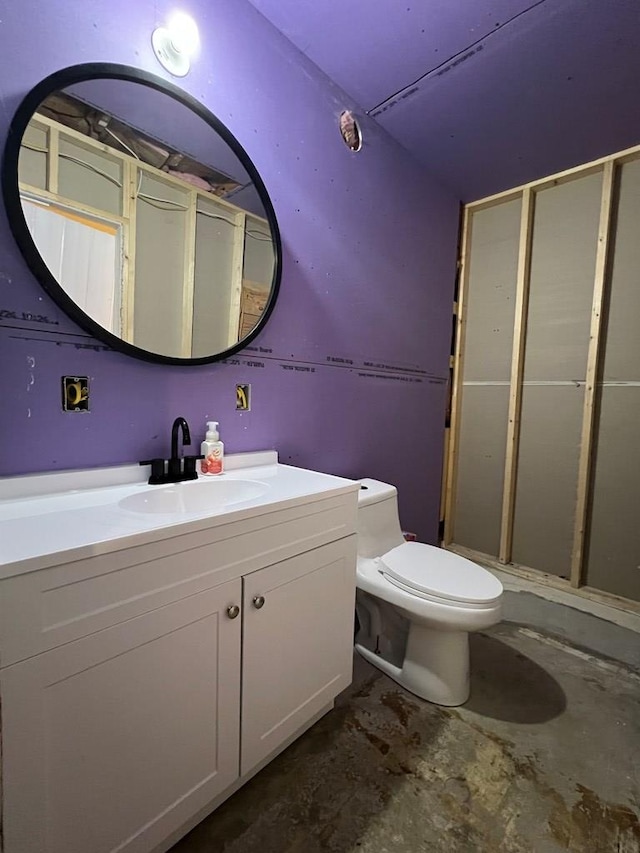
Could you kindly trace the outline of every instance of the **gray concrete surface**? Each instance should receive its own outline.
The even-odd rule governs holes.
[[[622,663],[640,674],[640,634],[592,614],[548,600],[530,592],[506,590],[504,596],[504,620],[523,626],[527,626],[546,633],[550,633],[567,642],[605,658]]]
[[[170,853],[511,853],[640,853],[640,677],[629,668],[566,643],[563,638],[506,622],[484,634],[472,635],[472,696],[464,708],[441,709],[416,698],[358,658],[353,686],[339,698],[336,708],[181,841]]]

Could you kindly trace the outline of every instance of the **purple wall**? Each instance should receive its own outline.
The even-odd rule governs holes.
[[[454,0],[414,3],[329,0],[316,4],[290,0],[251,0],[257,8],[333,80],[345,89],[420,162],[466,200],[475,200],[636,145],[640,139],[640,110],[634,108],[640,76],[640,3],[636,0]]]
[[[430,177],[372,120],[363,119],[365,148],[355,155],[341,143],[336,118],[344,108],[358,109],[244,0],[193,0],[188,8],[200,26],[202,49],[197,65],[181,85],[223,120],[248,151],[270,191],[283,237],[284,265],[280,299],[264,332],[229,363],[187,368],[147,364],[104,349],[67,319],[40,289],[15,246],[5,220],[0,235],[0,313],[2,352],[1,474],[117,464],[168,453],[170,423],[176,415],[186,416],[198,441],[206,419],[218,419],[228,452],[275,447],[282,461],[348,476],[374,476],[399,485],[403,524],[431,541],[436,533],[458,214],[457,199]],[[171,9],[169,4],[90,1],[48,5],[36,0],[26,0],[3,9],[0,63],[0,141],[3,145],[8,123],[21,98],[39,79],[64,66],[87,61],[121,62],[166,76],[151,54],[150,33]],[[60,377],[69,374],[91,377],[91,413],[64,414],[60,404]],[[252,383],[252,412],[235,412],[235,382]]]
[[[508,23],[466,53],[463,62],[454,61],[424,77],[386,105],[386,112],[371,111],[381,124],[397,136],[401,130],[424,166],[436,170],[465,201],[475,200],[630,147],[640,142],[640,110],[635,108],[640,72],[640,3],[636,0],[551,0],[541,3],[529,1],[530,11]],[[513,12],[520,0],[512,0]]]

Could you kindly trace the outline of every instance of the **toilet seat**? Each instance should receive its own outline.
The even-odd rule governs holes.
[[[396,547],[377,559],[379,571],[388,582],[420,598],[460,607],[481,609],[494,606],[501,597],[503,590],[500,581],[482,567],[456,554],[437,547],[415,542],[407,542]]]

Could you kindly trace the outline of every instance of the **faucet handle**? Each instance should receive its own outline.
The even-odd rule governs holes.
[[[184,479],[197,479],[196,464],[197,461],[205,457],[201,454],[199,455],[187,455],[183,456],[184,470],[183,469]]]
[[[151,465],[151,474],[148,481],[149,484],[161,484],[166,482],[165,475],[165,460],[161,458],[157,458],[149,460],[141,461],[140,460],[139,465]]]

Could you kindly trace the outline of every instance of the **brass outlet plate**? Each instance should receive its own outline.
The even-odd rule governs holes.
[[[62,407],[64,412],[89,412],[89,378],[85,376],[62,376]]]

